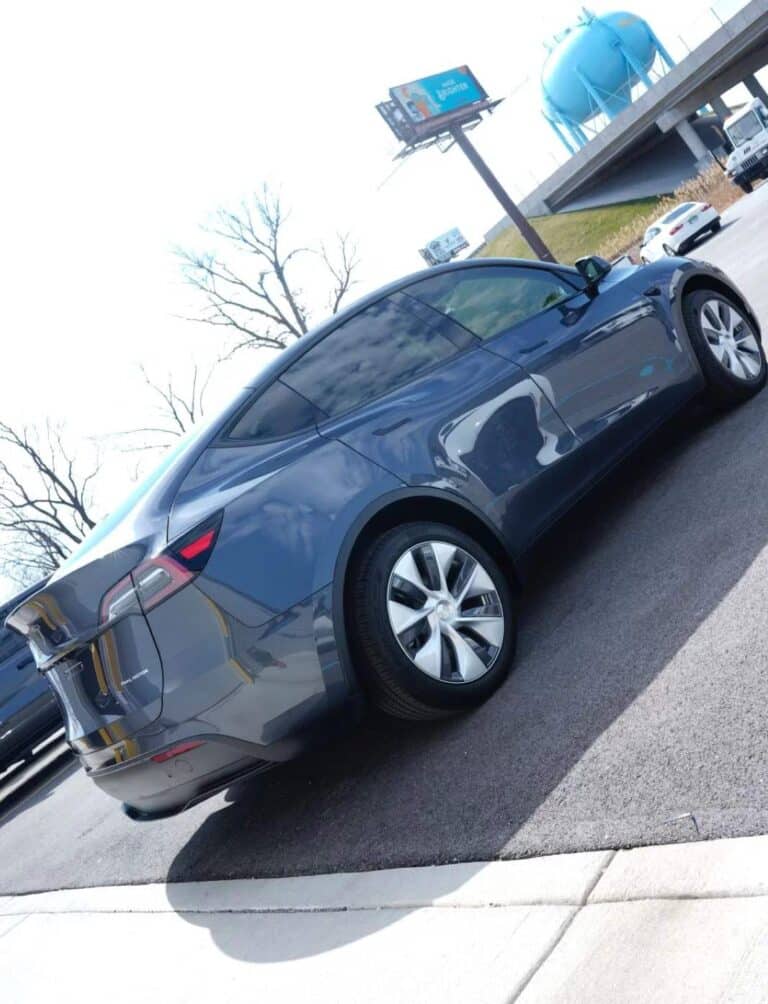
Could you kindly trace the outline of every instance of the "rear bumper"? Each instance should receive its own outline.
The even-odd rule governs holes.
[[[720,221],[720,216],[718,215],[710,219],[699,227],[693,232],[685,236],[684,239],[675,243],[675,250],[679,253],[682,248],[693,243],[705,234],[709,232],[716,223]]]
[[[235,781],[275,766],[276,762],[259,758],[257,750],[244,754],[245,744],[199,737],[200,746],[159,763],[149,756],[90,773],[91,778],[101,790],[123,803],[123,809],[131,819],[145,821],[162,818],[178,813],[222,790]]]

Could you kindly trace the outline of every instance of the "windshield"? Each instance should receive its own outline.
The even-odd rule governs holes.
[[[762,131],[763,127],[757,115],[754,111],[750,112],[729,125],[726,131],[734,146],[739,147]]]

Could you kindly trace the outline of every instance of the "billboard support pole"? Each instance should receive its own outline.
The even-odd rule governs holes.
[[[550,250],[537,232],[530,224],[470,141],[460,124],[450,126],[450,132],[456,142],[485,182],[506,213],[511,219],[526,242],[540,260],[550,262],[556,261]]]

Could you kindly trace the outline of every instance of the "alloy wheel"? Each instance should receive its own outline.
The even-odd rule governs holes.
[[[416,668],[427,675],[442,682],[456,684],[470,683],[486,674],[494,664],[503,645],[505,632],[503,609],[497,589],[490,575],[480,562],[461,547],[444,541],[433,540],[419,543],[406,550],[394,564],[387,587],[387,610],[390,626],[402,650]]]
[[[710,350],[723,368],[736,378],[744,380],[753,380],[760,374],[762,366],[761,352],[755,335],[749,323],[733,305],[721,299],[706,300],[700,309],[700,322],[703,335]]]

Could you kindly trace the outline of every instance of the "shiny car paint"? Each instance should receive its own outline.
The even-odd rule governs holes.
[[[404,279],[368,296],[281,354],[224,412],[175,450],[137,493],[34,595],[15,611],[8,622],[26,636],[64,708],[67,736],[89,775],[107,792],[128,802],[133,817],[145,818],[179,810],[249,772],[292,757],[355,721],[362,703],[361,672],[350,658],[343,589],[357,544],[388,513],[460,513],[506,556],[511,574],[522,577],[527,550],[547,527],[644,436],[705,386],[682,321],[681,295],[703,283],[741,296],[720,271],[703,263],[667,258],[645,268],[614,268],[591,297],[573,268],[488,259],[446,265]],[[319,413],[309,427],[267,440],[232,441],[225,430],[278,381],[292,397],[290,368],[339,326],[386,298],[406,306],[410,317],[447,333],[455,354],[399,386],[333,418]],[[420,281],[480,269],[555,270],[573,290],[567,299],[483,341],[419,299]],[[216,513],[218,534],[204,567],[191,582],[150,610],[137,607],[113,624],[102,622],[105,596],[150,557],[173,553],[178,541]]]

